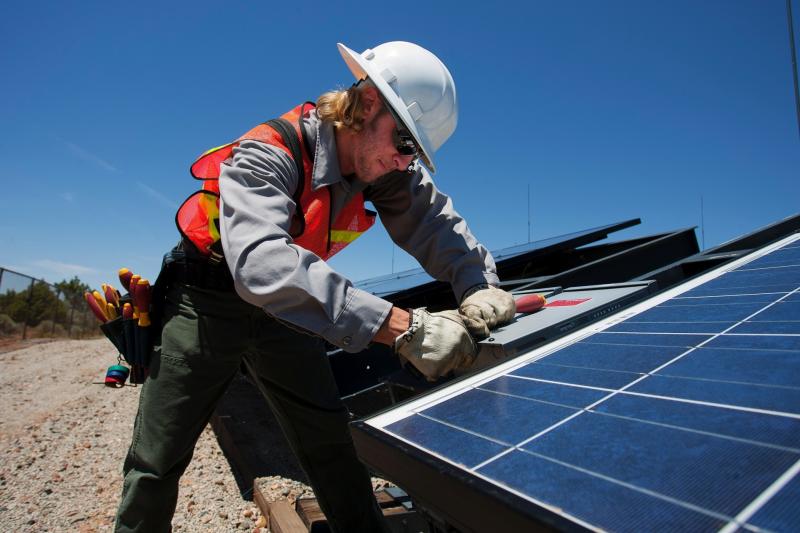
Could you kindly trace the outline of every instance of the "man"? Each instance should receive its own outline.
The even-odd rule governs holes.
[[[124,465],[125,479],[116,527],[118,531],[168,531],[177,498],[178,481],[190,460],[195,442],[244,357],[257,374],[270,405],[306,473],[333,531],[380,531],[386,529],[373,496],[368,471],[358,462],[347,426],[348,418],[328,365],[324,341],[356,353],[372,342],[385,343],[432,380],[474,361],[476,347],[469,332],[479,336],[514,316],[514,298],[493,286],[498,282],[492,257],[475,239],[446,196],[437,190],[420,161],[434,172],[433,155],[454,131],[457,118],[455,85],[446,67],[429,51],[408,42],[390,42],[359,54],[340,44],[339,51],[358,81],[351,89],[323,94],[315,106],[306,103],[277,119],[258,126],[235,142],[207,152],[191,167],[194,176],[204,180],[203,190],[188,198],[176,217],[184,240],[166,259],[170,285],[165,304],[162,336],[142,392],[131,446]],[[414,255],[434,277],[449,281],[462,303],[460,310],[429,313],[421,309],[406,311],[355,287],[324,262],[370,226],[375,215],[363,209],[364,198],[372,201],[393,241]]]

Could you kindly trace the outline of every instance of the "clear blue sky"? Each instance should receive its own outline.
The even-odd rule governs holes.
[[[122,265],[153,278],[163,255],[179,238],[173,219],[176,206],[198,186],[187,172],[191,160],[204,150],[236,138],[247,129],[331,88],[348,86],[352,80],[334,45],[338,40],[359,51],[389,40],[411,40],[433,51],[446,63],[456,80],[460,109],[459,129],[437,155],[437,181],[488,248],[496,249],[527,241],[527,188],[531,189],[533,240],[635,217],[644,223],[616,235],[625,238],[699,225],[701,195],[705,206],[705,244],[707,248],[800,211],[800,153],[784,0],[584,1],[566,2],[134,2],[18,2],[0,19],[0,152],[4,193],[0,218],[0,265],[54,281],[76,274],[93,285],[112,280]],[[375,229],[333,260],[334,267],[356,280],[390,272],[393,247],[383,229]],[[398,250],[395,270],[417,266]],[[797,39],[800,0],[793,1]]]

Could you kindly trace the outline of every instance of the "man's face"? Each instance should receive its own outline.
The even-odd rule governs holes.
[[[353,152],[355,176],[362,182],[371,183],[389,172],[396,170],[405,170],[414,159],[415,155],[403,155],[399,153],[395,142],[396,136],[397,124],[380,99],[375,94],[375,100],[366,111],[363,129],[356,135]]]

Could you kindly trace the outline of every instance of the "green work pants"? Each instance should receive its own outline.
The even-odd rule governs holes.
[[[142,389],[131,445],[124,464],[124,481],[122,498],[117,514],[116,531],[168,532],[177,501],[179,479],[190,462],[196,442],[244,357],[251,368],[256,369],[262,390],[295,454],[307,475],[320,505],[335,532],[385,531],[386,527],[374,497],[368,472],[357,458],[348,427],[348,414],[340,399],[321,339],[292,329],[265,314],[261,309],[246,303],[233,292],[208,290],[179,284],[168,292],[160,345],[154,349],[149,376]]]

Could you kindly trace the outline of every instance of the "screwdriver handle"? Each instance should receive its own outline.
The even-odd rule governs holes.
[[[121,268],[118,272],[119,279],[123,287],[126,291],[130,292],[130,281],[133,274],[129,269],[125,268]]]
[[[517,313],[525,313],[523,314],[531,313],[540,309],[547,303],[545,297],[540,294],[528,294],[516,300],[516,309]]]
[[[87,291],[84,295],[84,297],[90,309],[97,319],[102,323],[108,322],[108,317],[107,317],[103,308],[102,309],[93,294]]]
[[[138,309],[138,325],[141,327],[146,327],[150,325],[149,312],[151,297],[151,287],[149,281],[146,279],[141,279],[137,281],[134,299],[134,304]]]

